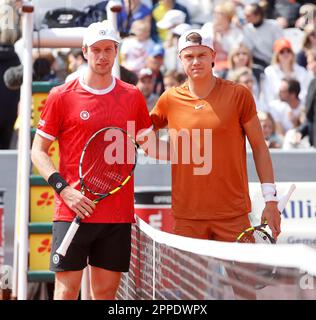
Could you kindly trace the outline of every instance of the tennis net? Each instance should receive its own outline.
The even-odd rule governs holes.
[[[125,300],[194,300],[235,299],[316,299],[316,249],[302,245],[273,245],[228,243],[188,238],[166,233],[153,228],[138,218],[132,230],[132,251],[130,271],[123,275],[117,298]]]

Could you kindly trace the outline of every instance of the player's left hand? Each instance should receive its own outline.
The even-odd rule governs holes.
[[[278,203],[273,201],[268,201],[270,202],[267,202],[262,214],[261,221],[261,223],[268,223],[269,228],[271,229],[273,237],[276,241],[278,236],[281,232],[281,216],[277,206]]]

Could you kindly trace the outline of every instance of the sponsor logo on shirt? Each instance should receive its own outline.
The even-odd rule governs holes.
[[[42,126],[46,125],[45,124],[45,120],[40,119],[39,121],[39,125]]]
[[[90,116],[89,112],[87,111],[81,111],[80,116],[81,119],[84,120],[88,120]]]

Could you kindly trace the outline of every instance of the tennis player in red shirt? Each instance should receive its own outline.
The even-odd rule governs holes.
[[[143,96],[136,87],[123,82],[112,76],[111,72],[118,50],[119,40],[115,32],[107,23],[92,23],[87,29],[83,42],[83,53],[88,62],[87,72],[81,77],[52,89],[48,97],[38,125],[32,149],[32,161],[39,170],[41,174],[56,191],[56,207],[53,222],[53,239],[50,269],[56,273],[54,299],[77,299],[79,292],[83,269],[89,264],[90,268],[92,299],[114,299],[120,282],[121,272],[127,272],[129,267],[131,244],[131,225],[134,221],[134,201],[133,178],[124,187],[124,192],[119,192],[101,201],[97,206],[89,199],[80,193],[78,170],[80,156],[85,144],[95,131],[107,126],[116,126],[128,131],[128,123],[135,123],[136,140],[140,136],[136,134],[141,131],[143,135],[152,130],[152,125]],[[52,258],[76,214],[84,219],[65,257],[58,262]],[[60,164],[59,171],[54,166],[48,155],[48,150],[52,142],[58,138],[60,150]]]

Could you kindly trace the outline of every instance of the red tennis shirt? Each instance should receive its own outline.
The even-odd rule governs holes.
[[[116,126],[128,131],[134,138],[140,133],[144,134],[152,129],[152,123],[148,113],[145,100],[140,92],[136,87],[115,78],[110,86],[103,90],[96,90],[86,86],[79,78],[60,86],[53,88],[47,98],[37,129],[37,134],[51,140],[58,139],[60,151],[60,158],[59,171],[62,177],[73,187],[80,190],[79,175],[78,171],[80,157],[85,144],[95,131],[107,126]],[[84,218],[83,223],[129,223],[134,222],[134,182],[132,178],[120,191],[100,201],[90,218]],[[55,199],[55,208],[54,221],[72,221],[76,214],[62,201],[60,196],[56,194]]]

